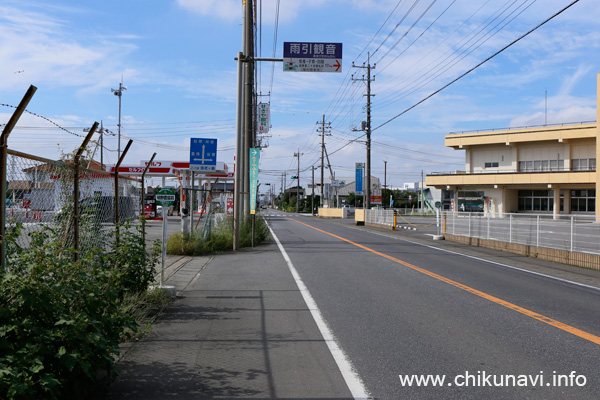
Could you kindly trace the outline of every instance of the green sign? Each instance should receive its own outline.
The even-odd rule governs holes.
[[[260,153],[260,148],[249,148],[250,164],[250,213],[255,215],[256,211],[256,203],[258,184],[259,161]]]
[[[174,191],[172,189],[166,188],[162,188],[156,195],[156,200],[160,205],[165,206],[170,206],[174,204],[176,195]]]
[[[437,208],[441,208],[441,203],[440,201],[436,201],[435,203],[435,207]]]

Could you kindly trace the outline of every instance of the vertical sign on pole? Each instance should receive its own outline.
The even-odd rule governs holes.
[[[365,164],[363,163],[355,163],[356,172],[355,177],[355,194],[358,195],[363,195],[363,182],[364,168]]]
[[[264,134],[269,133],[270,123],[270,103],[259,103],[258,108],[258,117],[259,121],[258,132]]]
[[[257,194],[258,176],[259,166],[260,148],[250,148],[249,152],[250,160],[250,214],[256,214],[256,202]]]

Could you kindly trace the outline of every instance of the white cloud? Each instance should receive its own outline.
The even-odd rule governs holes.
[[[595,121],[596,119],[596,109],[593,107],[571,106],[566,108],[558,110],[552,110],[548,111],[547,120],[547,124],[577,123]],[[511,120],[510,125],[512,127],[517,127],[543,125],[546,123],[546,116],[544,112],[536,112],[535,114],[520,116]]]
[[[106,87],[109,77],[114,81],[123,71],[121,63],[125,56],[137,49],[133,44],[119,42],[108,42],[101,40],[85,43],[73,37],[73,32],[68,32],[68,23],[50,15],[32,11],[27,11],[5,6],[0,7],[0,59],[5,60],[0,66],[0,75],[6,78],[0,80],[0,90],[12,90],[21,88],[24,82],[34,82],[38,85],[55,86],[83,86],[90,88]],[[131,70],[129,75],[136,75]],[[22,71],[16,75],[15,71]]]
[[[241,20],[242,16],[242,2],[239,0],[176,0],[177,4],[182,8],[204,16],[210,16],[231,21],[238,19]]]

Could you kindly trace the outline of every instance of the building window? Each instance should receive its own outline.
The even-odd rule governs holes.
[[[572,170],[575,171],[595,170],[596,168],[596,160],[595,158],[591,158],[589,159],[575,159],[571,160]]]
[[[495,168],[499,167],[499,163],[497,162],[486,162],[485,164],[485,168]]]
[[[553,211],[554,203],[554,190],[518,190],[518,211],[525,212],[549,212]],[[562,192],[561,194],[561,208],[562,206]]]
[[[564,160],[538,160],[534,161],[519,161],[518,165],[519,167],[519,172],[530,172],[537,171],[535,172],[548,171],[559,171],[564,169]],[[594,163],[595,166],[595,160]]]
[[[571,212],[595,212],[595,189],[589,189],[587,190],[571,190]]]

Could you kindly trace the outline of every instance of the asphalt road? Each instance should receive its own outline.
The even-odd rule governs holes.
[[[399,236],[387,235],[329,221],[292,214],[286,215],[270,210],[264,214],[339,344],[373,398],[382,399],[597,399],[600,388],[598,373],[600,362],[600,290],[514,269],[501,265],[417,243],[402,240]],[[425,378],[444,379],[443,384],[407,384],[407,379]]]

